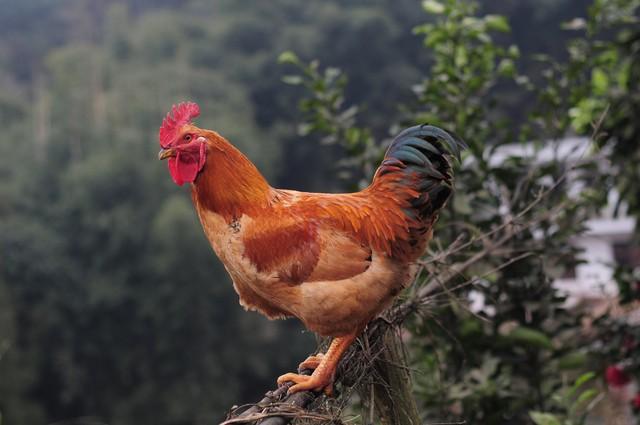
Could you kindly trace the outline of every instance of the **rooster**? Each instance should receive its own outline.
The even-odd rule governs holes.
[[[359,192],[343,194],[310,193],[272,188],[251,161],[217,132],[198,128],[191,121],[201,113],[197,104],[188,102],[175,105],[163,121],[159,132],[160,160],[168,159],[168,167],[173,181],[179,185],[190,183],[193,203],[207,238],[231,277],[242,306],[250,310],[256,310],[272,319],[296,317],[310,330],[333,339],[326,353],[311,356],[299,366],[314,370],[310,376],[288,373],[278,377],[278,384],[293,380],[289,393],[305,390],[331,392],[336,368],[342,355],[367,324],[389,306],[400,291],[412,282],[417,271],[416,260],[424,253],[440,211],[452,192],[452,171],[447,156],[458,155],[465,146],[460,139],[434,126],[422,125],[405,129],[393,140],[369,187]]]

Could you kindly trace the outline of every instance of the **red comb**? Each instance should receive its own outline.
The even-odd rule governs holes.
[[[165,117],[159,130],[159,137],[160,145],[164,147],[168,146],[176,136],[176,131],[182,126],[190,122],[194,118],[200,115],[200,108],[196,103],[190,102],[184,102],[177,105],[173,105],[171,112]]]

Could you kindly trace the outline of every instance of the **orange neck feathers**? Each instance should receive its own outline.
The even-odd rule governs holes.
[[[223,137],[212,131],[206,131],[208,142],[206,161],[205,165],[192,186],[192,195],[197,208],[203,208],[221,215],[229,222],[243,214],[251,215],[255,211],[267,207],[273,195],[272,190],[266,180],[252,162],[243,154]]]

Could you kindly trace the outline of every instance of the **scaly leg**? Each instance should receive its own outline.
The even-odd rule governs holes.
[[[308,359],[302,364],[304,365],[307,361],[312,360],[310,363],[315,363],[315,360],[320,360],[311,376],[302,375],[291,373],[284,374],[278,378],[277,383],[280,385],[287,381],[291,381],[295,383],[287,392],[292,393],[309,390],[314,391],[319,391],[324,390],[325,394],[332,395],[334,377],[337,366],[341,357],[354,340],[357,334],[340,337],[334,338],[327,352],[322,356],[311,356],[315,359]]]

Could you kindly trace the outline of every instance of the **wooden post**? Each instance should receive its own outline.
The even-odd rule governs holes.
[[[412,393],[411,377],[404,351],[404,347],[397,329],[385,326],[381,328],[384,349],[379,357],[374,363],[373,367],[381,382],[374,382],[374,403],[381,422],[387,425],[420,425],[421,423],[415,399]]]

